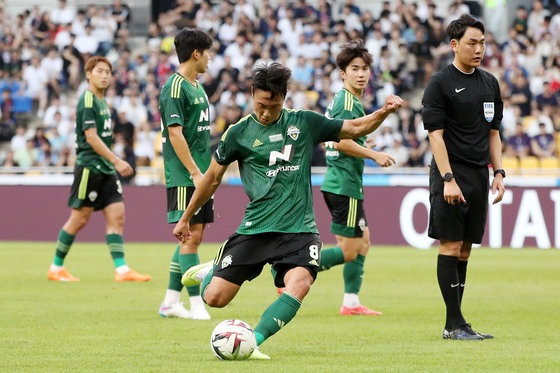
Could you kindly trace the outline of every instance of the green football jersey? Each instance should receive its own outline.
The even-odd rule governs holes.
[[[84,131],[90,128],[97,128],[97,134],[107,147],[111,148],[113,142],[111,114],[104,99],[98,99],[92,91],[88,90],[79,98],[76,110],[76,121],[77,165],[90,169],[92,172],[99,173],[111,174],[116,172],[114,166],[106,159],[100,155],[87,143]]]
[[[203,174],[208,168],[211,160],[210,145],[210,126],[208,98],[201,83],[197,81],[196,87],[176,72],[166,82],[162,88],[159,100],[159,107],[161,115],[161,124],[166,188],[181,186],[194,186],[192,177],[177,155],[170,141],[168,127],[175,124],[182,126],[182,131],[188,145],[192,158]]]
[[[268,126],[262,125],[253,114],[241,119],[238,123],[229,127],[222,137],[214,156],[219,164],[226,165],[237,160],[244,189],[250,200],[245,212],[243,220],[236,232],[240,234],[254,234],[266,232],[299,233],[318,233],[315,221],[311,183],[311,159],[313,150],[316,144],[327,141],[334,141],[338,139],[343,121],[335,119],[330,119],[311,111],[296,111],[283,109],[278,121]]]
[[[326,151],[327,171],[321,189],[323,191],[346,196],[359,200],[363,200],[363,187],[362,176],[364,168],[364,159],[346,155],[335,149],[333,142],[326,142]],[[335,96],[333,100],[328,107],[326,115],[330,118],[349,119],[353,119],[365,116],[365,112],[361,103],[355,96],[346,89],[342,89]],[[362,146],[365,144],[366,136],[353,141]]]

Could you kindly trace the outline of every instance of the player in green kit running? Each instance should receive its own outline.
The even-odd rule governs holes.
[[[167,223],[176,223],[182,215],[211,161],[210,146],[210,124],[208,99],[203,86],[196,78],[207,70],[209,58],[209,50],[212,45],[212,39],[202,30],[184,28],[176,35],[174,41],[180,65],[178,71],[169,78],[162,88],[159,100],[162,125],[162,139],[167,197]],[[209,199],[191,218],[190,225],[192,236],[190,240],[180,243],[176,249],[170,263],[170,279],[165,297],[159,309],[159,314],[163,317],[174,317],[206,320],[210,318],[200,295],[200,285],[187,286],[191,310],[186,310],[180,302],[180,294],[183,287],[181,280],[182,274],[192,266],[199,264],[198,248],[202,240],[206,224],[213,222],[213,199]]]
[[[242,183],[250,200],[240,226],[220,248],[214,261],[193,267],[183,275],[183,285],[202,283],[203,300],[211,307],[224,307],[234,298],[243,283],[258,276],[266,263],[270,263],[276,272],[275,285],[286,288],[282,295],[265,310],[254,332],[259,346],[294,317],[316,277],[321,261],[321,243],[315,222],[311,184],[311,157],[314,146],[319,143],[349,138],[359,138],[377,129],[386,117],[401,106],[402,100],[396,96],[388,97],[383,108],[367,116],[351,120],[330,119],[311,111],[295,111],[282,108],[291,71],[277,62],[266,66],[261,64],[255,68],[252,89],[254,112],[228,128],[223,135],[209,167],[173,233],[182,243],[190,240],[189,222],[193,215],[216,191],[229,164],[238,161]],[[250,358],[265,359],[270,358],[257,349]]]
[[[116,268],[114,281],[149,281],[151,276],[138,273],[127,266],[124,257],[123,225],[125,215],[121,184],[117,177],[116,172],[124,176],[133,175],[133,169],[128,163],[115,155],[110,148],[113,141],[111,115],[104,98],[104,94],[111,81],[112,66],[105,57],[95,56],[87,61],[84,68],[89,85],[88,89],[79,99],[76,111],[76,125],[77,159],[71,193],[68,204],[72,209],[71,214],[59,233],[54,260],[47,273],[48,280],[58,281],[80,281],[67,272],[63,265],[66,256],[78,232],[87,224],[93,211],[102,210],[106,220],[106,241]]]
[[[388,154],[374,151],[365,147],[366,136],[355,140],[345,139],[335,142],[326,142],[327,171],[321,189],[326,203],[332,215],[331,232],[335,234],[338,246],[322,250],[320,271],[329,269],[330,267],[344,263],[343,275],[345,290],[340,315],[382,315],[379,311],[372,310],[360,304],[358,294],[360,290],[364,273],[364,263],[370,244],[370,235],[363,205],[363,189],[362,176],[364,168],[364,158],[373,159],[380,167],[388,167],[396,161]],[[343,46],[336,59],[345,87],[337,93],[327,109],[326,116],[330,118],[351,119],[363,117],[365,112],[361,102],[363,91],[367,87],[371,73],[372,55],[364,48],[362,40],[357,40]]]

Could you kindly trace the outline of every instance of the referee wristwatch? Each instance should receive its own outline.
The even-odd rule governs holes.
[[[503,169],[498,169],[494,171],[494,176],[495,178],[497,174],[501,174],[504,179],[506,176],[505,170]]]
[[[444,182],[448,182],[453,181],[451,180],[455,177],[454,176],[452,173],[448,172],[447,173],[446,172],[442,178],[442,179]]]

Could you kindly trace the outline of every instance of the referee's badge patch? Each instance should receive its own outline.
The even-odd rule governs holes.
[[[494,118],[494,102],[484,102],[483,105],[484,115],[487,122],[491,122]]]

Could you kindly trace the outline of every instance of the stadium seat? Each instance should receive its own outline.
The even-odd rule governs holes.
[[[540,163],[538,158],[534,156],[524,156],[526,157],[521,157],[519,166],[521,170],[528,170],[528,171],[532,170],[537,169],[540,167]]]
[[[13,108],[15,113],[26,113],[31,111],[32,109],[32,100],[30,97],[24,96],[14,96],[13,98],[14,104],[14,108]]]
[[[519,161],[517,157],[504,156],[502,159],[502,166],[505,170],[507,174],[515,174],[518,172],[519,166]]]
[[[550,170],[554,169],[558,169],[560,164],[559,165],[559,161],[557,157],[546,157],[540,159],[540,168]]]

